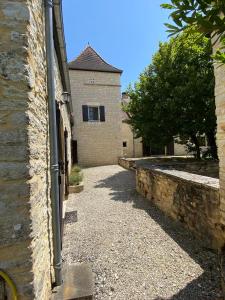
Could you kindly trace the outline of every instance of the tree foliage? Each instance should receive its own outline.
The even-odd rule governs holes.
[[[216,0],[212,1],[206,0],[171,0],[170,4],[162,4],[161,6],[166,9],[172,10],[171,16],[175,24],[174,25],[166,23],[166,25],[168,28],[168,32],[172,35],[176,34],[184,30],[191,25],[193,29],[199,32],[210,35],[213,39],[214,42],[220,40],[222,47],[216,52],[215,56],[218,61],[225,63],[225,55],[224,51],[225,45],[225,0]]]
[[[199,148],[197,137],[202,134],[210,135],[214,137],[216,125],[214,97],[214,82],[213,69],[211,57],[211,45],[209,39],[198,33],[190,33],[186,31],[178,37],[172,39],[167,43],[161,43],[158,51],[154,56],[152,62],[140,76],[139,81],[135,84],[134,88],[129,88],[128,92],[132,101],[124,108],[129,117],[129,121],[138,137],[140,136],[151,144],[159,146],[166,145],[172,140],[174,136],[179,136],[191,138],[192,142]]]

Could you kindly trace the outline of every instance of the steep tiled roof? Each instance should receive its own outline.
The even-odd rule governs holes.
[[[122,73],[122,70],[119,69],[105,62],[96,52],[92,47],[88,46],[87,46],[83,52],[74,60],[72,61],[68,64],[69,68],[69,69],[76,70],[85,70],[92,71],[107,72],[118,73]]]

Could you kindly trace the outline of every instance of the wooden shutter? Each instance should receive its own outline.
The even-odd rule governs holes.
[[[100,111],[100,120],[101,122],[105,122],[105,107],[103,106],[101,106],[99,107]]]
[[[88,120],[88,106],[86,105],[82,105],[83,120],[85,122],[89,121]]]

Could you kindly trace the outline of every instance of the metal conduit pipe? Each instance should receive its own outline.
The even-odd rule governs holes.
[[[54,52],[53,29],[53,0],[45,0],[45,23],[46,45],[47,74],[47,84],[48,100],[49,122],[50,153],[51,193],[52,220],[53,240],[53,260],[55,275],[55,285],[57,286],[61,285],[62,281],[62,275],[61,240],[60,220],[59,205],[59,178],[58,149],[57,131],[56,114],[56,104],[55,89],[54,66]]]

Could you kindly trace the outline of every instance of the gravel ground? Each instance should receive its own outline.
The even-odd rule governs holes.
[[[168,218],[135,191],[135,174],[116,165],[84,169],[84,179],[85,189],[82,193],[71,196],[67,203],[67,211],[78,211],[78,222],[65,225],[63,260],[69,263],[90,262],[95,276],[95,290],[94,299],[143,300],[161,300],[166,299],[195,300],[213,300],[220,299],[220,293],[219,286],[220,282],[216,255],[210,250],[205,248],[186,230],[177,223]]]

